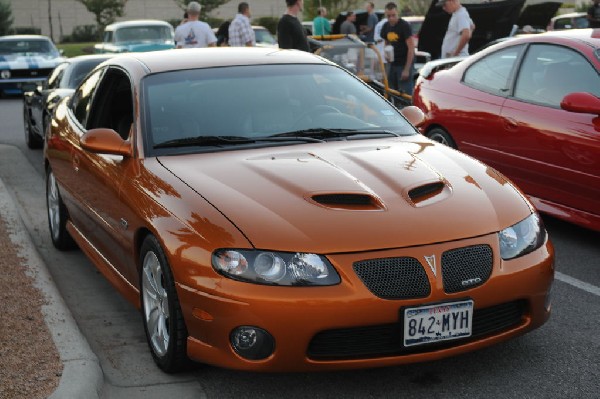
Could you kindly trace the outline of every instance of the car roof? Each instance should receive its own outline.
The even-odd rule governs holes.
[[[600,29],[589,29],[571,29],[555,31],[551,31],[543,33],[538,36],[543,37],[548,37],[548,36],[567,39],[572,39],[582,41],[594,48],[600,48]]]
[[[27,40],[46,40],[52,42],[52,41],[49,37],[42,35],[8,35],[6,36],[2,36],[1,35],[0,40],[5,41]]]
[[[210,47],[197,49],[174,49],[154,52],[136,53],[127,53],[111,59],[108,63],[114,65],[126,65],[133,59],[144,65],[148,73],[154,73],[178,70],[245,65],[290,64],[333,64],[328,61],[314,54],[297,50],[289,50],[253,47]]]
[[[165,21],[160,20],[146,19],[142,19],[140,20],[133,20],[116,22],[106,26],[105,30],[113,30],[119,28],[125,27],[144,26],[173,26]]]
[[[550,19],[553,21],[557,19],[566,18],[571,18],[578,17],[587,16],[587,13],[585,12],[572,12],[574,13],[570,13],[562,14],[558,15]]]

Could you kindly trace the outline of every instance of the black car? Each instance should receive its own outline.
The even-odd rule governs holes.
[[[69,59],[55,67],[52,72],[44,82],[33,90],[24,93],[24,110],[23,108],[25,137],[28,147],[33,149],[41,147],[43,143],[44,133],[49,122],[54,108],[61,99],[71,94],[87,74],[97,65],[113,56],[111,55],[103,54],[101,55],[87,55],[75,57]]]

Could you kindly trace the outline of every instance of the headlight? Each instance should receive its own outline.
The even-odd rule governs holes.
[[[10,70],[2,70],[0,73],[0,77],[3,79],[9,79],[11,77],[11,73]]]
[[[544,243],[546,236],[546,231],[540,218],[537,213],[533,213],[528,217],[520,222],[499,232],[500,252],[502,259],[507,260],[522,256],[531,252],[539,248]]]
[[[294,253],[254,250],[228,249],[219,249],[212,254],[212,264],[215,270],[229,278],[262,284],[287,286],[326,285],[334,285],[340,282],[339,276],[329,261],[323,256],[307,253]]]

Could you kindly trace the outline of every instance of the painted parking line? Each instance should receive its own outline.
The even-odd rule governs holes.
[[[573,286],[580,289],[593,294],[600,297],[600,287],[598,287],[593,285],[574,278],[559,272],[555,272],[555,279],[564,282]]]

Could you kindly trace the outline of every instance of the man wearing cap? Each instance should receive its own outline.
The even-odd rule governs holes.
[[[238,13],[230,24],[228,33],[229,39],[229,45],[240,47],[247,46],[251,47],[255,45],[255,34],[250,23],[250,9],[248,3],[242,1],[238,6]]]
[[[436,6],[441,6],[445,12],[452,14],[451,16],[446,33],[443,40],[441,52],[441,58],[446,58],[460,56],[469,56],[468,44],[471,37],[473,24],[466,8],[461,5],[459,0],[441,0]]]
[[[208,24],[199,20],[201,6],[198,2],[192,1],[187,6],[188,21],[178,26],[175,31],[175,40],[177,48],[198,48],[215,46],[217,41],[216,37]]]

